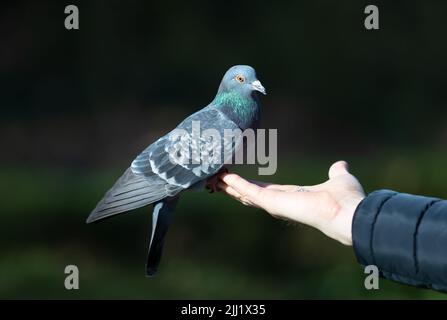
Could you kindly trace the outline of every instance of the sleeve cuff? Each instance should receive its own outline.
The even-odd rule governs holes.
[[[383,277],[410,285],[428,287],[443,291],[447,291],[447,253],[441,244],[447,244],[447,231],[428,230],[428,226],[434,218],[438,217],[438,222],[447,227],[446,210],[444,210],[444,220],[440,216],[441,207],[447,209],[446,202],[438,199],[413,195],[387,190],[379,190],[370,194],[361,201],[354,214],[352,228],[353,247],[358,261],[362,266],[373,265],[377,266]],[[432,248],[433,244],[440,249]],[[441,206],[440,202],[445,202]]]

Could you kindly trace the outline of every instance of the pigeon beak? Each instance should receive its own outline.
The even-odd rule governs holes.
[[[258,91],[265,95],[266,95],[266,90],[259,80],[256,80],[252,82],[251,85],[253,89],[254,90]]]

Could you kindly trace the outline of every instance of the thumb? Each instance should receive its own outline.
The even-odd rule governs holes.
[[[349,174],[349,166],[347,162],[345,161],[340,161],[333,163],[329,170],[329,178],[331,179],[342,175]]]

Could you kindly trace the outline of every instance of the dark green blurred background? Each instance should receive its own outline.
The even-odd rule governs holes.
[[[341,245],[310,228],[278,221],[258,210],[245,207],[222,195],[188,193],[181,199],[173,225],[169,233],[160,272],[156,278],[144,278],[144,267],[150,220],[148,207],[98,225],[86,225],[83,221],[107,189],[145,146],[174,127],[182,118],[211,102],[225,69],[235,64],[251,64],[270,93],[263,100],[263,128],[279,128],[279,167],[276,175],[265,180],[306,185],[323,182],[332,161],[346,159],[367,192],[381,187],[447,198],[447,116],[446,63],[447,3],[443,1],[353,1],[216,2],[140,1],[39,1],[3,2],[0,11],[0,197],[0,298],[399,298],[446,298],[437,292],[409,287],[381,280],[379,291],[366,291],[363,286],[364,272],[355,259],[352,248]],[[64,7],[70,3],[80,6],[80,31],[67,31],[64,27]],[[373,3],[380,8],[380,31],[368,31],[363,27],[365,5]],[[72,263],[80,268],[80,291],[64,290],[64,267]],[[256,167],[235,169],[247,177],[256,178]]]

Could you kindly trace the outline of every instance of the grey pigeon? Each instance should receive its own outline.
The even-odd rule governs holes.
[[[183,191],[189,189],[204,189],[208,181],[224,170],[228,155],[233,156],[237,152],[238,146],[234,143],[230,143],[224,137],[224,130],[243,130],[257,127],[260,109],[258,93],[266,94],[265,89],[257,78],[255,71],[252,67],[244,65],[238,65],[230,68],[225,74],[220,84],[217,94],[212,102],[204,108],[193,114],[180,123],[177,128],[160,138],[149,146],[140,154],[136,158],[115,184],[105,195],[88,217],[87,223],[97,222],[115,215],[148,205],[153,203],[152,230],[146,267],[147,276],[153,276],[157,271],[161,258],[165,236],[170,224],[179,195]],[[200,123],[200,130],[215,129],[221,136],[224,152],[217,153],[210,146],[209,140],[203,141],[203,137],[194,140],[191,136],[185,138],[178,134],[179,130],[192,133],[194,123]],[[211,159],[219,158],[219,161],[203,161],[207,156]],[[188,148],[195,143],[197,152],[192,152],[193,147]],[[197,150],[197,143],[201,144]]]

